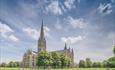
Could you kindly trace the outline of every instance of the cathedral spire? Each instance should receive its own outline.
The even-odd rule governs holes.
[[[44,38],[44,26],[43,28],[44,24],[43,26],[43,20],[42,18],[42,23],[41,27],[40,38]]]
[[[72,49],[72,54],[74,54],[73,47]]]
[[[46,51],[46,41],[44,35],[44,29],[43,25],[44,27],[43,23],[43,19],[42,22],[40,35],[38,42],[38,52],[43,51],[41,50]]]
[[[64,50],[68,49],[67,48],[67,44],[65,42],[65,46]]]

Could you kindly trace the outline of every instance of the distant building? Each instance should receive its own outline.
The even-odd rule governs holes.
[[[37,52],[33,51],[30,49],[27,50],[25,54],[24,52],[22,63],[22,66],[25,67],[36,67],[36,59],[38,55],[38,54],[41,50],[46,51],[46,40],[44,34],[43,21],[42,22],[40,36],[38,42],[38,51]],[[68,49],[66,44],[65,42],[65,46],[63,50],[53,51],[51,52],[61,53],[65,54],[66,57],[70,58],[72,64],[70,65],[73,66],[74,64],[74,53],[73,49],[68,48],[70,49]]]

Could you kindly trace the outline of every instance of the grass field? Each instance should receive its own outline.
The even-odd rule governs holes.
[[[73,68],[69,69],[49,69],[51,70],[115,70],[115,68],[109,68],[111,69],[103,68]],[[0,68],[0,70],[45,70],[43,69],[34,69],[30,68],[32,69],[28,68],[23,69],[21,68]],[[44,69],[47,70],[48,70],[48,69]]]

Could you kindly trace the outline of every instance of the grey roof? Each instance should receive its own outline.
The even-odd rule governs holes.
[[[54,52],[60,53],[64,53],[64,50],[57,50],[55,51],[51,51],[51,53]]]

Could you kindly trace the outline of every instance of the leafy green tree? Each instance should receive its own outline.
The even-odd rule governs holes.
[[[61,59],[60,57],[61,62],[61,66],[62,68],[66,67],[70,65],[70,59],[68,58],[63,54],[60,55]]]
[[[54,68],[59,67],[61,66],[60,55],[59,53],[53,52],[51,53],[52,57],[52,65]]]
[[[7,67],[7,64],[4,62],[0,64],[0,67]]]
[[[7,64],[3,62],[0,66],[3,67],[19,67],[20,66],[20,62],[15,62],[11,61]]]
[[[90,58],[86,58],[86,67],[88,68],[92,67],[92,60],[91,62]]]
[[[112,58],[109,58],[106,66],[109,67],[114,67],[115,69],[115,57],[110,57]]]
[[[70,59],[71,58],[65,57],[64,61],[64,65],[65,67],[69,67],[71,63],[70,60]]]
[[[107,65],[108,61],[106,60],[105,59],[102,63],[103,67],[107,67]]]
[[[101,67],[102,67],[101,62],[94,62],[92,65],[92,67],[96,68]]]
[[[103,63],[103,67],[111,67],[115,68],[115,57],[112,57],[107,60],[104,60]]]
[[[98,67],[97,63],[95,61],[92,66],[93,67]]]
[[[64,68],[62,67],[66,67],[70,66],[71,62],[69,58],[67,57],[65,57],[65,55],[60,53],[60,54],[55,52],[49,53],[45,51],[42,51],[38,53],[37,61],[37,65],[40,67],[44,67],[45,68],[49,66],[53,66],[54,68],[59,67],[57,68],[61,67]]]
[[[84,69],[86,66],[85,61],[84,60],[80,60],[79,65],[80,69],[81,68],[83,67]]]
[[[113,49],[114,57],[109,58],[108,60],[104,61],[103,66],[106,67],[114,67],[115,69],[115,46],[114,44]]]
[[[20,62],[13,62],[15,63],[15,67],[19,67],[20,66]]]
[[[40,51],[42,52],[39,52],[37,60],[37,65],[40,66],[44,66],[44,68],[45,68],[52,64],[52,60],[51,56],[48,52],[44,51]]]
[[[113,47],[114,58],[115,56],[115,45],[113,46],[114,48]]]
[[[11,60],[8,64],[9,67],[16,67],[16,63],[12,61]]]
[[[103,61],[103,67],[114,67],[115,69],[115,46],[114,44],[113,49],[114,57],[112,57],[105,61]]]

